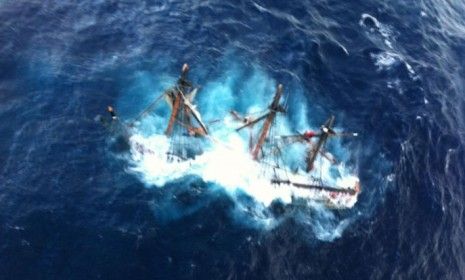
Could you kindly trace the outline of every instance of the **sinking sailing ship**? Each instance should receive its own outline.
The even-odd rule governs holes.
[[[208,131],[207,127],[203,121],[200,113],[197,109],[194,100],[198,91],[198,87],[194,86],[192,82],[188,80],[189,64],[184,64],[182,68],[181,75],[176,83],[173,87],[168,89],[157,98],[127,126],[133,128],[134,124],[153,111],[160,100],[164,99],[169,106],[171,110],[167,126],[164,132],[165,136],[170,140],[169,147],[165,154],[166,158],[169,162],[180,162],[185,161],[194,157],[202,152],[199,148],[202,145],[194,145],[193,143],[208,135]],[[129,142],[135,153],[135,157],[139,157],[148,154],[160,156],[160,152],[149,148],[142,140],[141,138],[131,137]]]
[[[239,131],[245,128],[251,128],[261,122],[264,122],[258,134],[258,138],[255,144],[253,144],[253,133],[250,134],[249,143],[249,147],[252,157],[262,165],[266,174],[273,185],[277,187],[291,187],[295,196],[309,199],[315,201],[320,201],[332,208],[350,208],[356,203],[360,190],[360,186],[359,179],[355,176],[351,176],[345,180],[337,180],[331,185],[323,180],[320,172],[319,177],[316,171],[315,164],[320,156],[334,165],[338,162],[332,156],[324,150],[324,146],[330,137],[339,136],[357,136],[357,133],[336,133],[333,128],[336,117],[331,116],[321,127],[319,132],[308,131],[303,134],[272,137],[272,132],[278,113],[286,113],[285,106],[280,104],[280,100],[283,94],[283,89],[282,85],[278,85],[276,92],[270,105],[265,113],[255,119],[248,117],[242,117],[235,111],[231,111],[233,118],[243,122],[243,125],[235,130]],[[299,172],[300,170],[292,171],[284,165],[281,157],[283,152],[282,144],[291,145],[295,143],[303,143],[309,145],[305,157],[305,172]]]
[[[322,177],[321,158],[334,165],[340,166],[334,158],[324,150],[326,142],[332,137],[339,136],[356,136],[352,133],[337,133],[334,129],[335,116],[331,116],[321,127],[319,132],[308,131],[297,135],[276,135],[276,120],[279,114],[286,114],[286,103],[282,104],[283,86],[278,85],[272,101],[266,111],[256,118],[241,116],[237,111],[231,111],[232,118],[243,123],[236,131],[249,128],[249,149],[252,157],[263,170],[264,178],[275,187],[285,187],[290,189],[294,198],[322,202],[328,207],[337,208],[350,208],[356,203],[360,190],[359,179],[355,176],[346,176],[342,179],[330,180]],[[170,140],[168,145],[147,143],[145,138],[136,136],[128,138],[132,156],[140,159],[145,156],[152,156],[159,160],[165,160],[177,164],[165,172],[179,172],[179,168],[189,173],[191,159],[203,153],[202,148],[205,144],[197,141],[202,141],[206,138],[210,139],[209,131],[194,103],[198,88],[186,78],[190,67],[185,63],[182,68],[181,75],[174,87],[167,90],[135,118],[128,126],[131,130],[135,123],[155,109],[160,100],[165,99],[171,110],[163,136],[159,135],[155,136]],[[301,155],[305,160],[305,168],[293,170],[282,160],[283,150],[297,143],[308,145],[306,153]],[[264,122],[256,136],[253,132],[253,127]],[[112,119],[116,119],[114,112],[110,112]]]
[[[191,143],[195,141],[185,138],[199,137],[203,137],[208,135],[207,127],[202,120],[201,115],[193,103],[199,87],[194,87],[192,83],[187,78],[187,74],[189,70],[189,66],[185,63],[182,68],[182,72],[177,84],[174,88],[169,89],[164,93],[164,97],[171,109],[171,113],[165,133],[171,140],[170,150],[167,154],[169,160],[178,160],[176,161],[186,160],[193,157],[201,152],[201,150],[195,150],[195,146]]]

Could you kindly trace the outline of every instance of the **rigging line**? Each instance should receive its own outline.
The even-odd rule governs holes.
[[[263,109],[263,110],[250,113],[245,114],[245,112],[243,116],[238,115],[243,119],[247,117],[252,118],[252,120],[253,122],[255,117],[256,118],[258,116],[262,116],[264,113],[269,111],[269,109]],[[243,114],[243,113],[238,112],[240,113],[238,114]]]
[[[183,140],[181,137],[182,130],[179,125],[175,125],[173,129],[173,134],[171,144],[171,150],[174,156],[183,157],[182,151],[183,147]],[[184,109],[181,104],[178,111],[178,114],[176,115],[175,124],[176,124],[183,121],[184,115],[183,117]]]
[[[155,106],[161,99],[165,94],[165,92],[158,97],[156,98],[154,102],[153,102],[148,106],[132,121],[127,125],[130,127],[132,127],[133,126],[135,122],[139,121],[142,117],[151,111],[152,111]]]
[[[272,141],[273,141],[273,146],[274,144],[277,148],[278,153],[276,155],[276,161],[279,161],[284,167],[285,165],[285,164],[281,147],[280,148],[280,143],[275,136]],[[285,177],[288,179],[289,179],[289,177],[288,170],[285,168],[283,168]],[[274,137],[276,134],[276,126],[277,120],[274,120],[273,128],[274,132]]]
[[[322,163],[323,158],[320,154],[319,158],[320,172],[320,180],[322,183],[322,171],[323,161]],[[324,150],[326,149],[326,145],[327,141],[326,140],[320,150]],[[317,152],[319,152],[318,150]]]
[[[285,171],[286,169],[277,165],[274,163],[270,163],[266,161],[261,161],[260,164],[262,165],[266,165],[270,167],[271,168],[272,168]]]
[[[182,149],[182,155],[183,157],[187,157],[188,140],[181,134],[180,135],[182,143],[181,147]],[[188,117],[185,110],[183,110],[182,115],[183,121],[184,123],[188,123],[189,122]]]
[[[250,113],[250,114],[247,115],[251,116],[256,115],[260,115],[268,111],[270,109],[266,108],[268,109],[264,109],[260,111]]]
[[[202,128],[204,130],[205,134],[208,134],[207,128],[206,126],[201,119],[201,117],[200,113],[196,110],[195,105],[191,103],[189,99],[188,99],[180,88],[179,89],[179,93],[181,94],[184,105],[184,107],[187,107],[192,114],[191,113],[192,116]]]
[[[289,94],[286,94],[285,96],[284,103],[284,107],[287,112],[288,106]]]
[[[269,141],[268,145],[269,145],[271,153],[271,160],[274,161],[275,165],[273,168],[274,176],[276,178],[278,178],[277,168],[280,168],[282,161],[280,161],[281,157],[281,151],[275,140],[276,126],[276,119],[274,119],[271,126],[268,137]]]
[[[275,162],[279,163],[277,165],[278,167],[282,166],[280,165],[285,166],[284,160],[283,160],[282,156],[282,152],[281,148],[277,145],[276,144],[276,149],[277,151],[275,157]],[[283,171],[286,178],[289,179],[288,172],[287,173],[287,168],[282,168]]]

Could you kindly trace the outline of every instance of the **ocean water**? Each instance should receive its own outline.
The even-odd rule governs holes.
[[[0,279],[465,279],[464,185],[465,143],[464,69],[465,55],[465,5],[459,1],[217,1],[0,1]],[[216,176],[204,168],[192,175],[187,171],[178,176],[160,175],[134,160],[115,134],[102,127],[95,117],[105,113],[106,105],[114,105],[123,121],[130,121],[176,80],[183,62],[191,65],[190,78],[201,86],[196,102],[206,121],[225,116],[230,107],[243,112],[256,112],[266,107],[277,83],[283,83],[290,111],[282,120],[281,132],[317,128],[331,113],[337,117],[336,129],[359,132],[359,138],[334,140],[329,148],[346,163],[345,168],[359,176],[363,190],[353,209],[332,212],[319,205],[292,205],[279,194],[269,197],[266,191],[231,185],[226,166],[219,168],[226,175]],[[136,126],[138,137],[149,139],[164,127],[168,108],[161,106]],[[228,134],[212,124],[212,128],[222,140]],[[212,162],[228,163],[214,157]]]

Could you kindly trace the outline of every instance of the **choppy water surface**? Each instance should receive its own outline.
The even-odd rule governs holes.
[[[324,279],[463,279],[465,275],[464,203],[465,131],[464,84],[465,8],[462,3],[382,1],[43,1],[6,1],[0,1],[0,226],[0,279]],[[112,103],[125,121],[132,119],[176,79],[183,62],[191,63],[191,78],[202,86],[197,102],[205,120],[213,120],[232,108],[242,111],[264,109],[278,82],[283,83],[289,98],[290,114],[282,121],[285,132],[315,128],[333,113],[337,118],[337,128],[360,132],[360,138],[333,141],[332,151],[347,162],[347,168],[359,175],[364,190],[354,208],[343,211],[329,211],[316,204],[303,207],[269,199],[271,194],[231,185],[232,178],[203,170],[192,175],[161,178],[136,163],[94,118]],[[148,139],[163,127],[167,108],[160,108],[137,126],[138,136]]]

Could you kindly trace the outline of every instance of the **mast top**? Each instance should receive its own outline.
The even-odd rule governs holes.
[[[182,67],[182,74],[187,74],[187,73],[189,70],[189,65],[186,63],[184,63]]]
[[[283,88],[282,84],[278,84],[273,100],[270,106],[268,107],[272,110],[278,111],[280,109],[279,102],[282,95]]]
[[[321,132],[320,138],[319,139],[315,146],[311,149],[306,161],[307,161],[307,166],[306,171],[309,172],[313,170],[313,166],[317,156],[320,151],[325,144],[328,139],[329,136],[335,135],[335,133],[332,127],[333,127],[335,119],[335,116],[332,115],[320,128]]]

